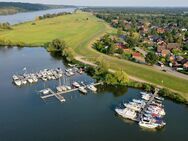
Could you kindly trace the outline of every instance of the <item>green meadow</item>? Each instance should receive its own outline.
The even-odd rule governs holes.
[[[66,41],[69,47],[73,48],[75,55],[79,56],[83,56],[87,60],[95,61],[99,56],[103,56],[104,60],[108,63],[111,69],[117,70],[122,69],[126,71],[128,75],[144,80],[151,83],[165,87],[178,92],[184,97],[188,100],[188,80],[182,79],[176,77],[160,71],[156,70],[152,67],[138,64],[134,63],[124,60],[102,54],[91,48],[92,43],[98,38],[108,32],[115,32],[115,29],[111,28],[107,23],[98,19],[90,13],[80,12],[80,11],[74,14],[61,16],[53,18],[42,20],[38,20],[21,24],[15,25],[12,30],[8,30],[0,31],[0,39],[4,40],[8,40],[12,43],[22,42],[28,45],[35,46],[39,46],[51,41],[56,38],[63,39]]]

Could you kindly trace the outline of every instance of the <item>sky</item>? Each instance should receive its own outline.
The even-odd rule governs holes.
[[[188,7],[188,0],[0,0],[0,1],[11,2],[24,2],[35,3],[52,4],[70,5],[91,6],[143,6],[148,7],[152,6],[161,7]]]

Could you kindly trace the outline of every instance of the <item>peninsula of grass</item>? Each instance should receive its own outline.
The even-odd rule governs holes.
[[[42,46],[46,43],[51,41],[57,38],[65,40],[68,46],[72,48],[76,56],[83,56],[85,60],[95,61],[101,55],[108,64],[109,64],[110,68],[114,70],[118,70],[122,69],[129,75],[138,79],[160,86],[164,87],[177,92],[182,96],[188,100],[188,80],[175,77],[176,76],[168,75],[167,73],[156,70],[152,67],[139,64],[120,59],[102,54],[91,48],[91,44],[98,38],[106,33],[114,32],[116,30],[112,28],[106,23],[98,19],[90,13],[87,13],[79,11],[79,12],[70,15],[66,15],[44,20],[39,20],[16,25],[12,27],[12,30],[6,30],[0,31],[0,40],[5,40],[11,42],[12,45],[16,44],[20,42],[27,45],[34,46]]]

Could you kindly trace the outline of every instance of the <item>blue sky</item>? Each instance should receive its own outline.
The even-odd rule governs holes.
[[[179,6],[188,7],[188,0],[0,0],[0,1],[4,1],[8,2],[12,1],[13,2],[17,1],[18,2],[42,3],[49,4],[58,4],[71,5],[75,5],[92,6],[164,6],[162,7],[171,6],[169,7]]]

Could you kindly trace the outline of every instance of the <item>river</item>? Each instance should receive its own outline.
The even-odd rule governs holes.
[[[140,98],[140,90],[126,87],[106,87],[102,86],[98,87],[99,91],[95,94],[90,92],[85,96],[77,92],[70,93],[65,95],[66,102],[62,104],[55,99],[50,99],[46,101],[43,101],[37,91],[44,88],[44,83],[41,81],[37,84],[25,86],[19,88],[12,84],[12,75],[15,73],[21,73],[23,68],[27,67],[28,71],[31,72],[46,68],[52,68],[61,67],[66,68],[66,63],[61,59],[49,54],[45,49],[41,48],[0,48],[0,91],[1,89],[0,98],[0,109],[1,113],[0,120],[0,141],[13,141],[17,140],[22,141],[53,141],[51,140],[60,141],[72,141],[77,140],[88,141],[100,141],[129,140],[133,141],[142,140],[148,141],[152,140],[156,140],[164,141],[168,140],[173,141],[185,140],[188,136],[187,132],[188,130],[187,122],[188,116],[188,108],[184,105],[177,104],[165,99],[164,103],[166,112],[165,120],[167,124],[164,129],[156,132],[146,131],[140,128],[136,123],[124,120],[114,114],[114,108],[123,101],[128,101],[134,98]],[[72,79],[79,81],[83,80],[89,82],[95,81],[89,76],[84,74],[76,76]],[[58,81],[51,81],[47,82],[46,86],[53,88],[58,85]]]
[[[64,12],[72,12],[76,9],[74,8],[63,8],[61,9],[56,9],[42,10],[38,11],[30,12],[17,13],[12,15],[0,15],[0,23],[9,22],[11,24],[16,24],[30,21],[35,20],[35,19],[37,16],[41,16],[45,14],[50,14]]]

